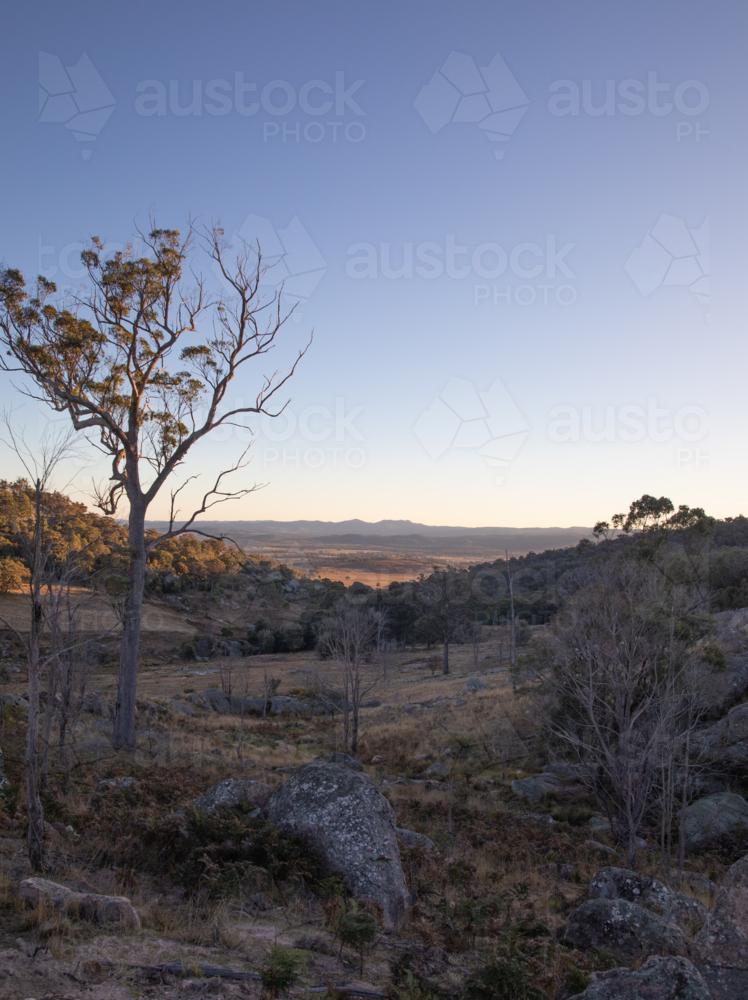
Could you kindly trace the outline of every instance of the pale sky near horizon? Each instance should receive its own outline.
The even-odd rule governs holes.
[[[190,215],[260,240],[274,254],[296,311],[271,362],[282,368],[314,328],[314,342],[290,386],[286,417],[254,425],[253,461],[239,481],[267,483],[264,489],[212,513],[225,519],[404,519],[431,524],[542,526],[592,524],[648,492],[728,517],[746,510],[745,276],[748,257],[745,192],[747,7],[737,2],[485,2],[275,3],[61,4],[33,2],[6,10],[2,41],[3,196],[0,200],[0,260],[32,277],[41,271],[65,288],[78,287],[80,243],[95,233],[113,245],[125,243],[152,210],[161,226],[180,228]],[[198,447],[183,472],[202,476],[184,492],[190,498],[243,448],[247,433],[221,434]],[[16,394],[9,375],[0,375],[4,401],[33,442],[49,418],[45,410]],[[107,469],[91,449],[64,471],[82,499]],[[261,370],[237,380],[235,397],[254,397]],[[19,473],[8,450],[0,450],[4,479]],[[150,519],[166,515],[165,498],[151,506]]]

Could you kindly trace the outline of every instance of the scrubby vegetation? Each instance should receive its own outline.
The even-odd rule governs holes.
[[[714,522],[703,512],[645,496],[609,526],[600,521],[589,544],[435,575],[379,590],[312,578],[221,543],[184,536],[155,551],[148,576],[149,605],[163,616],[159,630],[146,633],[138,704],[136,752],[120,754],[109,743],[116,633],[88,635],[65,716],[48,672],[39,750],[48,756],[43,789],[48,877],[131,898],[144,925],[141,935],[110,936],[50,912],[22,911],[10,888],[30,872],[21,847],[27,820],[22,774],[25,725],[23,656],[9,629],[4,636],[2,741],[5,775],[0,817],[4,939],[48,948],[66,970],[75,957],[112,970],[133,991],[148,994],[147,973],[130,968],[177,962],[241,967],[259,977],[240,986],[280,997],[301,982],[330,985],[364,976],[394,1000],[567,998],[584,990],[594,972],[620,964],[608,951],[578,951],[557,936],[569,913],[583,901],[593,872],[607,864],[628,866],[672,884],[678,868],[719,881],[730,864],[748,851],[748,838],[740,828],[686,852],[677,811],[711,787],[746,793],[744,758],[727,758],[709,734],[748,688],[733,689],[741,644],[721,639],[719,613],[745,604],[746,518]],[[410,905],[403,929],[385,931],[376,905],[350,899],[340,879],[327,877],[303,842],[271,826],[262,812],[240,807],[201,812],[192,801],[223,778],[257,779],[277,788],[294,768],[324,753],[345,748],[347,706],[357,711],[357,756],[394,809],[399,827],[425,836],[400,841]],[[80,592],[115,600],[121,528],[60,497],[76,536],[61,536],[58,552],[91,552],[77,582]],[[13,533],[30,495],[23,483],[2,485],[4,559],[23,561]],[[330,641],[343,607],[356,608],[369,629],[354,662],[349,641]],[[542,773],[549,783],[535,798],[522,797],[517,785]],[[12,592],[2,598],[6,609],[23,599]],[[356,669],[363,695],[355,708]],[[449,648],[449,673],[443,673],[445,640]],[[63,717],[71,740],[59,741]],[[598,722],[607,741],[591,736]]]

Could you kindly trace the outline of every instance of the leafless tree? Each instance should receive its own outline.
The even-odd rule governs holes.
[[[374,688],[381,678],[381,668],[379,664],[367,662],[367,656],[376,639],[378,624],[373,611],[368,606],[352,604],[344,599],[336,603],[334,615],[324,619],[318,632],[318,648],[321,654],[333,660],[341,676],[344,751],[356,755],[358,750],[359,716],[362,701]]]
[[[30,448],[21,434],[15,434],[10,418],[6,413],[4,420],[7,436],[6,444],[16,453],[34,485],[32,516],[19,520],[14,529],[15,540],[24,556],[30,571],[29,589],[30,609],[29,631],[21,632],[5,620],[5,625],[13,630],[25,649],[28,672],[28,697],[29,703],[24,762],[25,786],[28,819],[27,842],[30,865],[34,871],[44,870],[46,864],[44,850],[44,816],[40,796],[39,740],[40,685],[43,669],[54,656],[42,657],[42,636],[50,627],[50,614],[54,614],[56,604],[45,600],[44,588],[49,579],[52,556],[52,543],[46,530],[45,496],[57,467],[70,450],[70,435],[44,436],[37,450]],[[47,704],[47,715],[52,711],[52,704]]]
[[[634,867],[639,829],[662,789],[664,774],[682,773],[683,754],[688,769],[689,734],[699,719],[699,661],[682,637],[683,625],[697,616],[698,605],[690,588],[671,584],[655,567],[633,560],[610,560],[594,571],[587,583],[567,603],[550,629],[543,651],[547,700],[543,716],[550,745],[560,757],[573,765],[577,778],[588,786],[611,821],[619,842],[627,846],[629,867]],[[675,797],[669,792],[658,797],[671,809]]]
[[[261,282],[267,269],[259,250],[244,246],[234,251],[217,225],[199,235],[205,252],[228,289],[226,296],[211,298],[192,265],[192,283],[182,277],[191,263],[195,233],[191,223],[185,238],[174,230],[157,229],[154,223],[150,234],[138,233],[146,252],[137,259],[130,247],[105,260],[103,241],[95,237],[81,256],[89,278],[89,291],[76,298],[71,307],[53,302],[56,286],[40,276],[30,291],[18,269],[0,269],[0,368],[28,376],[34,386],[26,393],[69,415],[73,428],[87,436],[112,462],[109,483],[96,489],[98,507],[113,515],[124,500],[128,504],[128,586],[125,598],[116,713],[112,740],[116,748],[130,750],[135,746],[135,702],[146,558],[153,547],[188,531],[202,535],[194,521],[214,505],[249,495],[258,485],[228,490],[225,477],[246,467],[246,450],[217,477],[190,515],[183,520],[178,509],[179,495],[194,476],[171,489],[168,529],[146,543],[145,521],[149,507],[185,461],[190,450],[216,428],[231,425],[247,414],[276,416],[284,407],[275,405],[276,395],[293,375],[304,348],[289,369],[261,377],[254,400],[227,405],[227,393],[234,378],[270,351],[290,313],[283,314],[280,293],[263,300]]]

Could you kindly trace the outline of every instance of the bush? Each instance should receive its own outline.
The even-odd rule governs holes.
[[[377,924],[375,919],[371,914],[359,909],[356,902],[352,901],[349,907],[338,918],[336,922],[336,931],[341,941],[341,951],[343,945],[349,947],[358,953],[360,961],[360,975],[363,976],[364,960],[364,954],[368,946],[373,943],[377,935]]]
[[[14,590],[20,589],[25,580],[29,577],[28,571],[22,562],[14,558],[0,557],[0,594],[6,594]]]
[[[501,959],[486,963],[483,967],[470,975],[466,982],[465,995],[466,1000],[547,1000],[545,993],[531,982],[527,971],[517,962]]]
[[[305,957],[303,952],[277,945],[267,952],[265,960],[260,970],[263,996],[270,1000],[287,995],[292,988],[298,984],[305,967]]]

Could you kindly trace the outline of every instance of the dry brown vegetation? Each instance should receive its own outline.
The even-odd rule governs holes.
[[[206,980],[179,981],[136,968],[178,961],[244,969],[258,968],[272,943],[303,949],[307,959],[307,984],[358,979],[358,957],[336,941],[332,925],[341,901],[314,882],[313,869],[299,862],[275,878],[259,865],[232,870],[224,830],[203,831],[204,844],[187,857],[179,845],[174,811],[224,777],[252,777],[277,786],[290,768],[341,746],[340,718],[286,716],[244,719],[244,762],[236,759],[240,718],[200,711],[191,719],[169,710],[171,698],[185,701],[191,691],[220,685],[219,662],[160,662],[155,656],[177,636],[162,632],[140,676],[137,752],[118,755],[109,744],[110,721],[83,714],[77,727],[72,788],[63,796],[54,764],[44,799],[53,879],[75,888],[129,896],[141,916],[142,932],[114,935],[41,909],[22,912],[11,888],[28,873],[23,840],[25,819],[21,775],[24,720],[21,710],[5,707],[3,747],[11,788],[6,798],[0,843],[1,970],[15,971],[1,982],[2,996],[22,998],[50,991],[69,997],[85,984],[92,997],[189,995],[182,990],[208,989]],[[406,955],[415,978],[400,1000],[458,993],[469,972],[493,954],[514,956],[551,998],[566,981],[579,984],[593,967],[610,964],[610,955],[581,955],[558,947],[553,934],[567,911],[583,898],[592,872],[611,861],[609,850],[591,845],[584,824],[594,809],[586,795],[530,806],[511,793],[510,780],[533,769],[530,688],[521,686],[515,695],[498,654],[500,629],[485,628],[476,671],[472,647],[455,647],[450,676],[432,675],[428,649],[386,654],[386,674],[375,693],[380,705],[362,710],[359,756],[394,807],[399,825],[429,835],[438,850],[403,847],[403,863],[414,903],[401,933],[381,933],[365,959],[364,980],[391,992],[391,966]],[[249,694],[260,695],[265,669],[278,681],[280,694],[304,690],[315,676],[325,684],[332,669],[310,652],[232,660],[234,682],[245,676]],[[117,688],[114,665],[90,668],[87,686],[111,701]],[[258,993],[259,984],[221,981],[209,987],[220,994]],[[136,778],[133,788],[96,792],[99,780],[121,776]],[[435,760],[448,768],[448,781],[424,781],[417,776]],[[472,694],[461,691],[469,676],[480,676],[487,689]],[[657,851],[640,856],[641,869],[656,874]],[[38,956],[33,961],[9,950],[20,943]],[[711,876],[719,874],[712,857],[700,863]],[[23,673],[6,690],[22,693]]]

